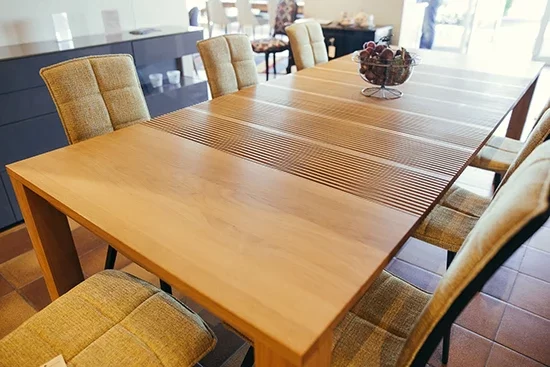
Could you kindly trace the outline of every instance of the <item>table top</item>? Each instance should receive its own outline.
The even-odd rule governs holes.
[[[370,99],[359,94],[364,84],[349,56],[151,120],[151,121],[7,166],[9,173],[62,211],[115,246],[120,252],[181,290],[250,337],[267,344],[293,362],[301,361],[324,332],[336,323],[390,261],[424,215],[444,193],[541,71],[541,64],[531,63],[515,68],[515,76],[486,73],[483,62],[464,56],[423,52],[423,61],[407,84],[401,86],[405,96],[393,101]]]

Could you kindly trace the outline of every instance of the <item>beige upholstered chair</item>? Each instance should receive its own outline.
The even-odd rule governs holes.
[[[414,233],[414,237],[455,253],[460,247],[464,240],[475,224],[477,220],[483,213],[489,205],[492,199],[474,193],[466,189],[454,185],[429,214]],[[497,192],[503,188],[508,180],[522,163],[534,150],[538,146],[547,139],[550,133],[550,110],[547,110],[542,116],[525,143],[517,154],[506,172]]]
[[[327,50],[325,45],[323,32],[319,23],[312,21],[306,21],[308,22],[299,23],[288,26],[285,30],[289,38],[292,52],[297,69],[300,70],[312,67],[318,64],[328,62]]]
[[[441,280],[432,296],[387,273],[383,273],[343,321],[335,334],[337,339],[333,357],[335,366],[359,365],[364,366],[424,366],[443,335],[468,303],[503,263],[529,238],[544,224],[550,214],[550,143],[545,143],[537,148],[521,165],[505,186],[501,188],[460,249],[454,261]]]
[[[150,116],[131,55],[121,54],[84,57],[66,61],[41,69],[40,74],[46,84],[57,109],[69,143],[73,144],[148,120]],[[117,251],[109,245],[105,265],[105,269],[113,269],[116,261]],[[171,294],[171,289],[169,285],[161,281],[161,288]]]
[[[238,91],[246,87],[256,85],[258,82],[256,66],[254,60],[254,55],[248,37],[242,34],[231,34],[212,38],[198,42],[197,47],[203,61],[213,98]]]
[[[546,222],[550,215],[550,141],[539,146],[521,165],[516,172],[500,190],[475,225],[433,294],[429,294],[385,271],[381,274],[336,327],[333,339],[332,366],[336,367],[355,366],[376,367],[380,366],[391,367],[425,366],[442,337],[448,335],[452,324],[470,301],[505,261]]]
[[[47,86],[55,104],[70,144],[75,143],[138,123],[148,120],[150,116],[133,62],[133,58],[129,55],[103,55],[70,60],[41,69],[40,73]]]
[[[524,145],[530,144],[531,134],[525,144],[519,141],[514,139],[496,136],[492,136],[486,144],[471,163],[471,166],[482,169],[491,171],[497,173],[496,186],[500,183],[500,179],[506,172],[514,161],[517,155],[522,149]],[[550,108],[550,101],[548,101],[542,112],[538,117],[534,130],[536,130],[538,125],[543,121],[542,117],[546,111]],[[538,128],[540,134],[542,132],[547,135],[550,130],[550,121],[546,120],[544,124]]]
[[[214,333],[199,316],[175,299],[146,282],[125,273],[111,270],[99,273],[87,279],[25,322],[19,328],[0,340],[0,366],[18,367],[39,366],[61,354],[68,366],[94,367],[101,366],[149,366],[168,367],[193,366],[215,347],[216,341]]]

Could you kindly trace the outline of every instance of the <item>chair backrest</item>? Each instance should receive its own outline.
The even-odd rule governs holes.
[[[270,29],[273,29],[275,25],[275,21],[277,12],[278,4],[278,0],[268,0],[268,9],[269,23]]]
[[[40,74],[48,88],[56,107],[69,142],[71,144],[123,128],[150,119],[150,116],[131,55],[124,55],[120,54],[84,57],[63,62],[41,69]]]
[[[260,25],[255,15],[253,14],[251,4],[250,6],[249,0],[236,0],[236,7],[238,12],[237,17],[238,22],[241,27],[246,26],[255,26]]]
[[[547,140],[550,134],[550,110],[546,110],[539,119],[525,142],[522,148],[508,169],[499,186],[498,191],[502,187],[521,164],[534,150],[538,145]]]
[[[192,26],[199,26],[198,18],[199,18],[200,11],[198,7],[193,7],[189,12],[188,14],[189,18],[189,25]]]
[[[223,26],[229,24],[230,22],[225,11],[223,4],[220,0],[209,0],[206,2],[206,6],[208,21],[214,24]]]
[[[550,214],[550,142],[546,142],[535,149],[498,193],[470,233],[443,277],[430,300],[416,322],[403,348],[397,366],[425,366],[428,360],[444,334],[468,303],[505,261],[544,224]]]
[[[300,70],[314,66],[318,64],[328,62],[328,56],[323,33],[321,26],[318,22],[311,21],[295,24],[286,27],[286,32],[290,41],[292,54],[298,70]]]
[[[275,17],[274,32],[273,36],[280,35],[286,35],[285,28],[291,24],[296,20],[298,7],[295,0],[280,0],[278,4]]]
[[[258,84],[257,71],[254,56],[248,36],[241,34],[232,34],[212,38],[198,42],[197,47],[202,59],[213,98],[238,91],[246,87],[252,86]]]

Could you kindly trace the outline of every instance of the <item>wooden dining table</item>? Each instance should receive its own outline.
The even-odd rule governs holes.
[[[430,210],[461,173],[512,109],[508,136],[519,138],[542,64],[530,62],[498,65],[473,56],[424,51],[411,79],[399,88],[405,94],[398,100],[384,100],[365,97],[359,92],[365,86],[349,56],[289,75],[126,128],[7,166],[51,298],[56,299],[84,279],[67,219],[71,217],[139,265],[171,284],[254,342],[257,366],[329,366],[334,328],[386,266]]]

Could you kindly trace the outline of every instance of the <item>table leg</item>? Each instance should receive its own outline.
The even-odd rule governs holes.
[[[513,110],[507,131],[506,136],[513,139],[520,140],[526,120],[532,98],[538,79],[537,77],[533,82],[529,88]]]
[[[317,344],[306,358],[301,364],[296,364],[291,362],[273,350],[266,344],[255,342],[254,346],[255,350],[255,367],[262,367],[326,367],[330,366],[332,350],[332,330],[326,333],[317,343]]]
[[[29,189],[16,179],[10,178],[20,207],[37,257],[42,270],[49,294],[53,301],[79,283],[84,280],[82,270],[73,240],[67,217],[53,206],[45,199]]]

